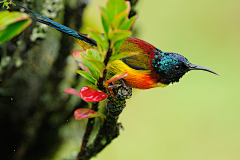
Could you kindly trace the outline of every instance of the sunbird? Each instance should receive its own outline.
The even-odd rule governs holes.
[[[215,72],[207,68],[198,65],[192,64],[188,61],[188,59],[181,55],[176,53],[167,52],[163,52],[152,45],[140,39],[132,37],[128,37],[123,43],[120,48],[118,52],[137,52],[140,54],[118,60],[113,61],[109,67],[108,74],[115,74],[125,72],[129,74],[123,78],[126,85],[133,88],[142,89],[148,89],[158,87],[164,87],[169,85],[170,83],[179,82],[179,79],[186,73],[191,70],[201,70],[210,72],[219,75]],[[28,9],[13,1],[17,5],[23,8],[29,12],[43,19],[43,20],[31,17],[32,20],[39,22],[54,28],[75,38],[75,40],[79,43],[81,47],[85,50],[92,48],[97,48],[97,44],[94,39],[88,38],[86,34],[82,34],[56,22],[45,17],[29,9]]]

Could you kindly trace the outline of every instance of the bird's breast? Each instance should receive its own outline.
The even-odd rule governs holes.
[[[125,81],[125,82],[129,87],[141,89],[148,89],[156,87],[164,87],[168,85],[160,83],[153,77],[152,76],[151,70],[137,70],[130,67],[120,60],[117,60],[112,62],[109,68],[109,75],[112,75],[123,72],[127,72],[128,74],[127,76],[123,78]]]

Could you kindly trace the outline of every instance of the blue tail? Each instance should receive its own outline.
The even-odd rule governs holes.
[[[83,34],[73,30],[65,26],[54,21],[39,14],[31,10],[26,8],[19,4],[13,1],[11,1],[15,4],[21,7],[22,8],[23,8],[29,12],[37,16],[38,17],[42,18],[43,20],[38,19],[33,17],[31,17],[32,20],[45,24],[56,29],[73,37],[80,40],[85,42],[93,46],[97,46],[97,44],[95,40],[88,38],[86,34]]]

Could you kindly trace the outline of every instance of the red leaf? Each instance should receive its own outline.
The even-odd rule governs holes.
[[[116,74],[111,78],[104,83],[107,84],[118,80],[127,76],[129,74],[126,72],[122,72],[118,74]]]
[[[77,50],[75,51],[74,52],[73,50],[72,55],[74,59],[77,63],[80,68],[85,71],[89,73],[90,73],[89,69],[87,68],[82,59],[80,55],[82,53],[86,51]]]
[[[77,89],[71,88],[66,89],[64,92],[70,94],[75,95],[81,98],[80,95],[79,91],[75,90]]]
[[[74,116],[76,120],[86,119],[87,118],[91,118],[98,117],[102,119],[105,117],[104,115],[93,110],[85,108],[80,108],[82,109],[76,109],[74,112]]]
[[[92,87],[86,86],[85,86],[81,88],[80,92],[80,96],[84,101],[91,102],[98,102],[103,100],[107,98],[107,94],[106,94],[103,92]]]

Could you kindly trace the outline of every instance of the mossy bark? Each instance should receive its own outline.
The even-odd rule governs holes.
[[[0,58],[11,57],[11,60],[7,66],[1,67],[0,96],[0,124],[1,128],[0,135],[0,159],[14,159],[18,160],[22,159],[26,160],[51,158],[61,145],[61,139],[58,135],[58,128],[64,124],[73,114],[74,108],[66,108],[68,101],[68,96],[63,93],[62,86],[67,86],[76,85],[78,77],[73,77],[73,79],[70,84],[65,78],[66,76],[65,71],[67,66],[67,59],[71,54],[74,42],[73,38],[49,28],[45,34],[45,38],[37,38],[36,42],[31,41],[30,36],[33,32],[33,28],[38,27],[35,21],[24,32],[10,41],[5,43],[0,46]],[[59,14],[57,10],[59,23],[66,25],[75,30],[79,30],[82,22],[81,20],[82,14],[86,5],[87,0],[76,0],[75,5],[71,7],[67,2],[64,8]],[[20,1],[19,3],[40,14],[43,9],[41,1],[33,1],[26,3]],[[85,102],[80,101],[74,105],[84,107]],[[17,59],[21,61],[23,65],[16,66]],[[11,6],[11,9],[16,10],[20,8]],[[75,69],[71,71],[76,76]],[[56,121],[60,117],[61,121]],[[55,12],[54,9],[50,12]]]
[[[73,104],[69,105],[69,96],[63,93],[63,90],[69,87],[79,86],[79,77],[75,72],[75,68],[69,71],[66,71],[69,66],[67,60],[73,49],[74,39],[65,34],[59,32],[49,28],[48,31],[34,21],[24,32],[10,41],[0,45],[0,124],[1,128],[0,135],[0,159],[19,160],[23,159],[26,160],[51,159],[62,144],[62,140],[58,133],[60,127],[65,124],[72,115],[76,108],[85,107],[86,103],[80,99]],[[74,6],[72,1],[66,1],[63,9],[59,10],[53,7],[49,9],[53,9],[49,14],[56,13],[58,22],[75,30],[79,30],[82,24],[82,14],[88,2],[87,0],[74,0]],[[39,13],[46,8],[42,7],[45,1],[33,0],[29,1],[19,1],[19,3],[32,10]],[[107,124],[112,123],[117,124],[117,120],[110,118]],[[11,59],[8,63],[3,66],[3,61],[6,57]],[[101,146],[96,153],[92,153],[89,157],[96,155],[102,149]],[[118,134],[118,128],[112,136],[113,140]],[[51,0],[53,6],[60,1]],[[131,17],[137,13],[133,10],[131,10]],[[111,127],[105,124],[104,128],[116,128],[115,126]],[[18,10],[18,7],[11,7],[11,10]],[[133,0],[134,6],[138,0]],[[46,5],[48,11],[49,4]],[[92,149],[92,145],[88,147]]]

